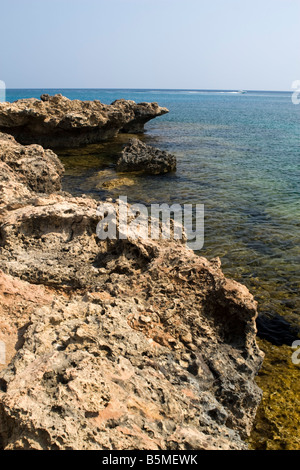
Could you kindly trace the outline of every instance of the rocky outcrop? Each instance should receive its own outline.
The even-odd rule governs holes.
[[[32,197],[33,192],[40,193],[50,193],[61,190],[61,177],[64,170],[60,161],[53,151],[49,150],[44,150],[41,146],[37,145],[23,146],[17,143],[13,137],[6,134],[0,133],[0,205],[10,202],[13,203],[20,202]]]
[[[7,359],[0,376],[0,449],[241,449],[248,448],[244,441],[250,430],[262,395],[254,380],[262,362],[262,354],[256,344],[256,302],[244,286],[225,278],[218,259],[210,261],[196,255],[179,241],[129,239],[99,240],[96,235],[96,226],[101,217],[96,213],[97,201],[87,198],[75,198],[66,194],[37,194],[33,189],[30,166],[36,163],[37,156],[27,160],[26,168],[18,172],[7,164],[15,179],[28,192],[23,200],[12,204],[13,193],[9,191],[8,204],[3,196],[0,217],[0,341],[7,343]],[[15,159],[11,156],[9,161],[17,161],[21,149],[27,156],[33,146],[22,148],[8,137],[9,145],[15,146]],[[52,170],[46,177],[49,183],[56,181],[56,174]],[[34,145],[35,149],[43,159],[46,151]]]
[[[227,344],[216,332],[212,317],[197,316],[196,310],[188,313],[180,304],[172,320],[173,304],[163,305],[160,297],[161,310],[143,296],[115,295],[100,289],[69,300],[57,297],[54,303],[36,309],[23,337],[24,343],[8,368],[1,374],[0,411],[0,435],[4,449],[189,449],[242,449],[247,447],[240,438],[249,432],[260,393],[252,383],[251,375],[258,366],[257,350],[252,341],[246,345]],[[230,284],[221,288],[219,302],[223,302],[240,293],[240,305],[235,304],[236,309],[244,310],[243,321],[247,322],[243,294],[236,285]]]
[[[49,148],[68,147],[75,147],[98,142],[115,136],[118,132],[137,133],[143,132],[145,123],[158,116],[168,113],[167,109],[160,106],[156,103],[141,103],[137,104],[133,101],[121,100],[114,101],[111,105],[106,105],[97,100],[91,101],[70,100],[62,95],[51,96],[42,94],[41,99],[27,99],[19,100],[13,103],[0,103],[0,131],[11,134],[22,144],[39,144]]]
[[[135,138],[130,140],[123,150],[121,155],[117,162],[116,170],[122,172],[141,172],[151,174],[161,174],[171,172],[176,170],[176,157],[165,151],[162,151],[145,144],[138,139]]]

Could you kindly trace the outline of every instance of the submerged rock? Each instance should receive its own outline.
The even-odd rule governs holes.
[[[59,94],[54,96],[42,95],[41,100],[35,99],[27,99],[19,100],[13,103],[0,103],[0,131],[12,134],[21,144],[40,144],[49,148],[68,147],[76,147],[99,142],[114,136],[119,132],[140,133],[144,131],[144,125],[150,120],[167,113],[167,109],[160,106],[156,103],[141,103],[137,104],[133,101],[123,99],[114,101],[111,105],[106,105],[97,100],[89,101],[71,100]]]
[[[116,170],[122,172],[132,172],[137,171],[152,174],[158,174],[171,172],[176,170],[176,157],[165,151],[162,151],[145,144],[138,139],[135,138],[130,140],[122,152],[122,154],[117,163]]]
[[[124,177],[125,178],[114,178],[110,180],[107,180],[99,184],[97,187],[98,188],[109,190],[123,186],[133,186],[135,183],[136,182],[132,179]]]

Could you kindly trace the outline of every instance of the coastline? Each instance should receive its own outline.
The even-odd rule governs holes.
[[[1,263],[4,288],[2,302],[4,329],[11,340],[8,361],[12,363],[1,372],[0,431],[2,446],[7,449],[106,448],[173,449],[246,449],[245,439],[250,432],[261,394],[254,381],[263,357],[256,344],[256,303],[246,287],[225,278],[220,269],[220,260],[208,261],[189,250],[180,242],[168,241],[118,240],[112,243],[98,242],[95,235],[97,202],[89,198],[76,197],[57,191],[57,185],[62,171],[60,162],[52,151],[48,156],[52,162],[45,160],[42,147],[34,145],[23,147],[12,138],[2,134],[3,175],[9,173],[11,185],[2,185]],[[40,167],[43,177],[31,169]],[[23,164],[20,168],[20,154]]]

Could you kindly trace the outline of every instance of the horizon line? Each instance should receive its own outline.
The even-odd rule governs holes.
[[[130,91],[137,90],[143,90],[150,91],[148,90],[161,91],[206,91],[236,91],[259,92],[274,92],[274,93],[278,92],[289,93],[289,92],[293,93],[294,90],[290,89],[291,90],[278,90],[256,89],[246,89],[238,88],[229,89],[225,88],[215,89],[207,88],[209,89],[202,88],[200,89],[194,88],[143,88],[139,87],[135,88],[109,87],[100,88],[94,87],[70,87],[72,88],[64,87],[16,87],[8,88],[7,86],[6,90],[132,90]]]

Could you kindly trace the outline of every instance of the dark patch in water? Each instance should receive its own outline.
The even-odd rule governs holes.
[[[256,322],[257,326],[258,332],[257,334],[259,338],[264,339],[273,344],[277,346],[287,345],[291,346],[294,341],[298,339],[299,329],[294,327],[286,320],[281,316],[277,314],[270,316],[264,315],[259,315]]]

